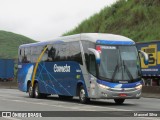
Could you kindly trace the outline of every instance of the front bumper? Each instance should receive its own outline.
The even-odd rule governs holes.
[[[122,89],[124,90],[120,90],[110,89],[109,90],[99,89],[98,96],[98,98],[103,99],[121,99],[119,98],[128,99],[139,99],[141,96],[141,90],[137,90],[133,88],[131,88],[127,90]]]

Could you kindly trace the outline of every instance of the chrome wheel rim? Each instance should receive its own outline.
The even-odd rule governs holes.
[[[85,99],[85,90],[83,89],[81,89],[80,94],[80,98],[83,102]]]
[[[29,90],[29,94],[31,97],[32,93],[32,87],[30,85]]]
[[[36,87],[35,90],[35,96],[38,96],[38,87]]]

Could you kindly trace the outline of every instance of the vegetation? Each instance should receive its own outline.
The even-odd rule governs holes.
[[[85,20],[75,28],[72,30],[62,35],[69,35],[81,33],[95,32],[100,33],[110,33],[123,35],[128,37],[132,39],[137,42],[144,41],[160,40],[160,0],[120,0],[116,2],[116,3],[109,7],[107,7],[101,10],[100,13],[97,13],[92,16],[88,19]]]
[[[19,45],[27,43],[30,43],[35,42],[35,41],[31,39],[21,35],[9,32],[4,31],[0,31],[0,59],[5,58],[5,59],[9,58],[12,59],[16,59],[18,56],[18,49]]]

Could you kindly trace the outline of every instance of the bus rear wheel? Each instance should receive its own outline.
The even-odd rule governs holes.
[[[34,88],[35,99],[36,98],[43,98],[47,97],[47,95],[40,93],[39,88],[39,87],[38,83],[35,83]]]
[[[122,104],[124,104],[122,103],[126,100],[124,99],[114,99],[115,103],[119,105]]]
[[[79,92],[79,99],[82,104],[86,104],[86,103],[90,102],[90,99],[86,97],[86,92],[83,86],[81,86]]]
[[[34,98],[35,97],[34,90],[34,86],[33,88],[31,82],[28,87],[28,93],[30,98]]]

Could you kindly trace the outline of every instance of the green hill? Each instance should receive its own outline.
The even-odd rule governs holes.
[[[30,43],[35,42],[35,41],[31,39],[21,35],[10,32],[2,31],[0,31],[0,59],[3,58],[11,58],[9,59],[13,58],[17,58],[18,56],[18,49],[19,45],[27,43]]]
[[[160,0],[120,0],[116,2],[116,3],[109,7],[107,7],[103,9],[98,13],[85,20],[75,28],[74,29],[70,31],[65,33],[64,35],[69,35],[73,34],[91,32],[106,33],[110,33],[123,35],[128,37],[132,39],[137,42],[138,41],[143,41],[160,40]]]

